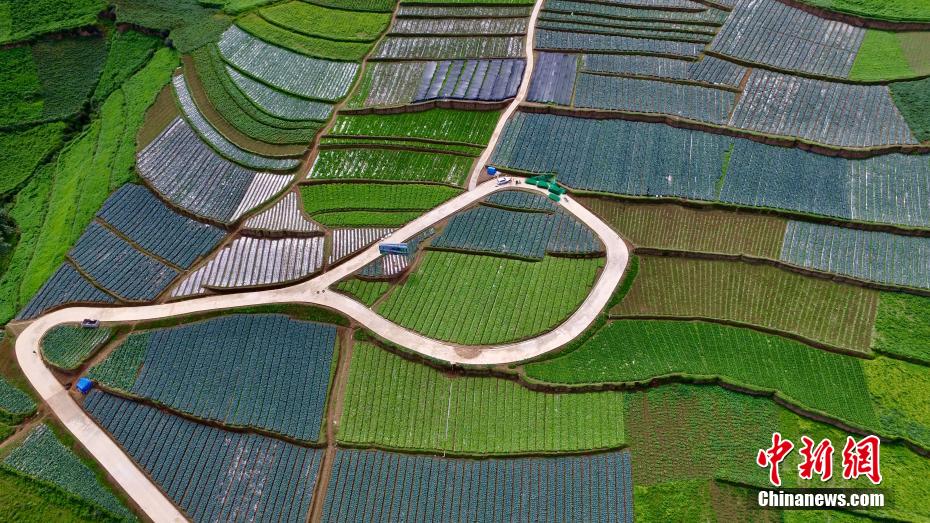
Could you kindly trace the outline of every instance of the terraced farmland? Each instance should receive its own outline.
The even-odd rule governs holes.
[[[744,329],[707,323],[643,320],[623,320],[610,323],[577,350],[544,362],[527,364],[526,373],[533,379],[551,383],[583,384],[588,383],[647,383],[654,378],[680,376],[693,379],[718,379],[734,385],[760,391],[775,392],[790,403],[866,429],[877,430],[883,425],[871,402],[863,363],[858,359],[811,348],[797,342]]]
[[[640,247],[672,251],[684,251],[749,256],[772,259],[777,259],[780,253],[787,221],[779,218],[743,213],[714,210],[703,210],[671,204],[650,205],[605,198],[579,198],[578,200],[607,222],[627,240]]]
[[[173,410],[228,426],[256,428],[304,441],[316,441],[322,438],[320,431],[337,331],[331,326],[297,321],[279,315],[232,315],[189,325],[133,335],[109,357],[115,361],[104,360],[100,365],[114,371],[95,374],[103,384],[136,397],[142,397]],[[262,384],[263,394],[257,397],[244,388],[228,386],[230,379]],[[124,361],[137,361],[137,365],[120,365]],[[299,389],[292,388],[295,383],[301,383]]]
[[[872,329],[879,296],[877,291],[811,278],[765,265],[755,265],[732,261],[705,260],[643,256],[641,260],[636,280],[624,300],[609,311],[612,317],[656,317],[701,318],[734,322],[776,331],[848,351],[867,353],[871,343]]]
[[[422,150],[386,149],[378,148],[322,149],[309,175],[309,179],[332,180],[355,180],[433,182],[459,186],[463,184],[474,161],[473,157]],[[416,147],[420,144],[410,144],[410,147]]]
[[[313,218],[332,225],[341,225],[333,222],[333,214],[338,213],[370,212],[377,211],[366,226],[398,226],[392,217],[398,214],[406,214],[410,211],[419,211],[416,216],[462,193],[459,189],[438,185],[411,184],[361,183],[344,184],[334,183],[306,185],[301,187],[305,211]],[[320,215],[327,216],[320,220]]]
[[[551,394],[532,392],[512,381],[493,378],[463,377],[450,378],[424,365],[408,361],[368,343],[355,343],[338,438],[344,444],[364,447],[373,446],[411,451],[474,455],[532,454],[617,448],[624,444],[622,394],[612,392],[581,394]]]
[[[413,513],[429,520],[468,520],[511,521],[524,518],[529,521],[563,521],[575,519],[588,521],[633,522],[630,456],[625,452],[576,457],[501,459],[477,461],[449,459],[427,456],[413,456],[369,450],[338,450],[334,462],[334,475],[327,492],[323,512],[323,521],[364,520],[367,514],[378,513],[388,521]]]
[[[240,236],[222,249],[205,264],[185,277],[171,292],[171,297],[179,297],[202,294],[208,289],[228,289],[269,286],[299,280],[316,272],[322,268],[325,242],[324,237],[290,237],[271,239]]]
[[[99,391],[91,391],[84,407],[140,465],[174,502],[196,521],[236,518],[272,518],[287,521],[304,521],[318,475],[322,451],[299,446],[264,436],[227,431],[207,425],[202,425],[148,406]],[[189,452],[197,454],[198,459],[178,459]],[[145,437],[156,431],[160,434],[158,438]]]
[[[520,112],[510,120],[490,162],[502,169],[533,173],[558,173],[559,182],[578,190],[642,197],[670,197],[752,207],[777,209],[800,214],[813,214],[850,220],[926,228],[930,218],[926,200],[916,196],[923,193],[930,177],[930,162],[926,155],[891,154],[860,160],[829,157],[797,149],[766,145],[753,141],[656,124],[615,120],[601,120]]]

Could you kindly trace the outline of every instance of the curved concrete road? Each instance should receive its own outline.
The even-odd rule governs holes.
[[[597,318],[622,278],[629,254],[625,243],[608,225],[575,201],[563,198],[562,205],[594,231],[605,245],[607,254],[606,264],[592,290],[582,304],[568,320],[550,332],[533,339],[507,345],[483,347],[464,347],[431,339],[387,320],[359,302],[327,288],[380,257],[376,244],[344,263],[317,277],[300,284],[271,290],[219,295],[165,304],[131,307],[73,307],[57,310],[33,320],[16,338],[15,348],[18,362],[26,376],[52,411],[131,497],[155,521],[180,521],[185,519],[178,510],[121,449],[78,405],[44,364],[39,352],[41,338],[50,328],[63,323],[78,322],[85,318],[96,318],[104,322],[131,322],[179,316],[202,312],[265,304],[300,303],[329,307],[354,319],[384,339],[429,357],[459,364],[488,365],[522,361],[559,348],[579,335]],[[402,242],[424,229],[477,202],[493,192],[515,187],[485,183],[426,213],[389,236],[385,241]],[[523,184],[521,188],[546,194],[544,190]]]
[[[468,181],[468,188],[473,189],[477,186],[479,178],[493,151],[507,122],[518,107],[526,98],[535,63],[534,50],[534,44],[536,23],[540,12],[543,6],[544,0],[536,0],[528,22],[525,44],[526,64],[523,76],[517,93],[515,97],[501,116],[493,132],[488,145],[475,163]]]

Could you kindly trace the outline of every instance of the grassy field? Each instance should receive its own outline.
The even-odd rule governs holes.
[[[358,180],[432,182],[456,185],[463,185],[475,160],[471,157],[430,152],[375,148],[353,148],[349,149],[322,149],[309,175],[311,179],[335,180],[350,179]]]
[[[352,11],[391,13],[395,6],[395,2],[391,0],[311,0],[308,2],[317,5]]]
[[[0,44],[32,38],[39,35],[92,25],[96,23],[98,13],[106,9],[106,3],[102,0],[36,0],[27,2],[6,3],[6,9],[0,9]]]
[[[902,33],[876,30],[868,30],[855,59],[849,78],[856,81],[879,81],[911,78],[919,74],[912,67],[907,58],[904,51]]]
[[[864,428],[875,430],[880,428],[879,420],[872,407],[860,359],[811,348],[794,341],[745,329],[700,322],[641,320],[623,320],[610,323],[577,349],[525,367],[527,376],[541,382],[579,385],[605,383],[649,383],[653,378],[715,379],[759,391],[774,392],[791,403]]]
[[[390,23],[391,16],[387,14],[356,12],[328,8],[301,1],[293,1],[262,9],[259,13],[261,17],[274,24],[303,35],[339,41],[371,42],[377,39]]]
[[[449,377],[429,367],[403,359],[368,343],[356,343],[352,357],[345,399],[344,413],[339,425],[338,440],[346,444],[457,454],[489,455],[581,451],[620,447],[624,444],[623,397],[621,393],[551,394],[532,392],[509,380],[478,377]]]
[[[124,32],[114,32],[109,40],[107,59],[94,92],[93,99],[99,102],[104,100],[134,73],[144,66],[162,42],[160,38],[129,30]]]
[[[921,141],[930,141],[930,78],[927,79],[895,83],[890,86],[893,99],[916,138]]]
[[[0,179],[0,196],[5,196],[20,186],[35,170],[40,164],[49,159],[50,155],[62,146],[66,124],[59,122],[38,125],[22,131],[13,131],[0,133],[0,150],[5,151],[0,157],[0,171],[3,175]]]
[[[376,114],[368,115],[342,115],[337,117],[330,134],[336,136],[391,137],[430,140],[482,146],[487,144],[500,116],[500,111],[481,112],[451,109],[432,109],[426,111],[385,115]]]
[[[370,307],[389,289],[391,283],[384,281],[368,281],[355,278],[351,278],[338,283],[336,289],[352,297]]]
[[[868,383],[868,387],[874,407],[883,427],[887,433],[903,435],[925,447],[930,446],[930,404],[922,392],[930,391],[930,368],[896,359],[880,357],[863,364]]]
[[[174,47],[181,53],[188,53],[209,43],[217,41],[220,35],[232,22],[232,18],[224,15],[197,0],[176,0],[167,2],[160,0],[115,0],[117,22],[132,24],[147,28],[170,31],[169,37]]]
[[[603,264],[603,259],[571,259],[546,256],[541,262],[527,262],[503,258],[445,252],[426,252],[420,266],[379,307],[378,311],[387,318],[430,337],[469,345],[492,344],[517,340],[537,335],[561,323],[580,305],[593,285],[598,270]]]
[[[348,61],[361,61],[371,48],[371,43],[349,42],[337,41],[300,34],[271,23],[257,14],[253,13],[237,20],[237,25],[247,32],[260,39],[277,46],[307,56],[326,59]]]
[[[800,0],[808,4],[826,9],[868,18],[891,21],[919,21],[930,22],[930,0]]]
[[[42,119],[53,120],[70,117],[81,111],[85,102],[93,93],[107,58],[107,41],[99,37],[77,37],[58,40],[43,40],[33,46],[33,55],[42,87],[43,106]]]
[[[70,247],[90,221],[110,192],[135,177],[131,169],[135,161],[136,144],[135,136],[142,123],[146,109],[150,106],[178,63],[173,50],[163,49],[154,55],[149,63],[109,96],[97,116],[80,135],[67,144],[54,163],[41,167],[30,179],[27,185],[17,195],[9,212],[20,229],[20,239],[13,253],[9,267],[0,280],[0,290],[5,298],[0,305],[0,321],[7,321],[39,288],[54,271]]]
[[[872,329],[879,293],[865,288],[805,276],[766,265],[756,265],[736,261],[704,260],[683,258],[642,256],[638,278],[624,300],[610,311],[611,316],[666,316],[684,318],[703,318],[727,320],[793,334],[812,341],[851,351],[868,353],[871,342]]]
[[[43,104],[41,91],[42,87],[40,83],[37,70],[30,47],[15,47],[7,49],[0,49],[0,71],[4,71],[0,78],[0,126],[16,125],[35,120],[41,116]]]
[[[735,482],[742,485],[768,486],[767,471],[755,465],[755,452],[770,445],[772,432],[779,431],[798,445],[802,434],[817,440],[829,438],[839,453],[848,432],[800,416],[763,398],[748,396],[716,387],[673,384],[624,394],[626,436],[632,455],[633,473],[637,486],[635,492],[637,520],[653,521],[646,516],[665,513],[674,521],[676,514],[702,513],[706,492],[701,484],[703,480],[717,479]],[[899,444],[883,441],[881,463],[884,480],[881,487],[895,501],[882,510],[868,510],[868,514],[911,521],[930,518],[930,510],[925,501],[930,492],[930,461]],[[838,472],[839,462],[834,462],[834,478],[828,482],[799,480],[796,472],[800,454],[795,449],[781,465],[781,476],[785,487],[873,487],[867,480],[844,481]],[[721,515],[735,508],[732,503],[713,506],[719,520],[733,521],[764,520],[770,512],[752,511],[753,518],[736,517],[731,519]],[[785,514],[809,514],[813,519],[787,519],[783,521],[829,521],[824,518],[840,514],[787,510]],[[679,488],[694,494],[684,503],[698,505],[683,507]]]
[[[423,211],[431,209],[460,194],[462,190],[441,185],[374,183],[324,183],[300,186],[305,211],[311,215],[335,211]]]
[[[901,293],[881,293],[879,300],[871,346],[873,350],[894,356],[920,361],[930,365],[930,298]]]
[[[658,249],[740,255],[778,259],[787,222],[781,218],[718,210],[704,210],[671,204],[637,204],[614,199],[578,197],[580,202],[607,222],[626,239],[637,246]]]

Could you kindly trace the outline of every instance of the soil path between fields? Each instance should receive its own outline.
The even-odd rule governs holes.
[[[515,97],[502,114],[482,155],[476,160],[468,180],[468,190],[474,189],[477,185],[483,170],[489,160],[491,155],[496,147],[505,126],[520,104],[526,99],[535,63],[534,52],[534,44],[536,23],[545,0],[536,0],[528,22],[525,43],[526,64],[521,82]]]

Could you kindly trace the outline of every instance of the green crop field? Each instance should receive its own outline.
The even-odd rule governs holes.
[[[580,197],[580,202],[610,224],[620,235],[637,246],[663,250],[701,252],[778,259],[786,226],[785,219],[745,213],[715,210],[703,210],[671,204],[637,204],[614,199]]]
[[[310,179],[335,180],[349,179],[360,180],[426,182],[444,183],[454,185],[462,185],[467,177],[474,161],[471,157],[428,152],[391,149],[361,148],[350,149],[322,149],[309,175]]]
[[[339,290],[370,307],[382,296],[386,293],[390,286],[390,282],[380,281],[369,281],[353,278],[354,279],[344,280],[335,287]]]
[[[42,354],[47,361],[56,367],[66,370],[72,370],[76,368],[105,344],[112,334],[111,330],[106,328],[90,329],[83,329],[79,327],[63,325],[50,330],[42,340]]]
[[[424,213],[420,211],[335,211],[319,213],[313,216],[314,220],[327,227],[399,227],[415,219]]]
[[[879,292],[859,287],[805,276],[769,266],[730,261],[642,256],[637,279],[624,300],[610,311],[611,316],[701,318],[724,320],[761,327],[798,336],[811,341],[850,351],[865,353],[869,350]]]
[[[484,146],[488,142],[501,113],[497,111],[489,111],[485,112],[448,109],[432,109],[426,111],[385,115],[376,114],[368,115],[342,115],[337,117],[330,134],[337,136],[389,137],[427,140]]]
[[[856,81],[883,81],[910,78],[930,74],[930,57],[923,46],[930,43],[927,33],[915,32],[894,32],[869,29],[856,56],[849,78]]]
[[[860,359],[815,349],[790,340],[745,329],[701,322],[642,320],[623,320],[610,323],[577,349],[566,354],[526,366],[526,376],[538,381],[557,384],[644,383],[658,377],[682,377],[686,379],[714,379],[755,390],[773,392],[790,402],[809,410],[824,413],[836,419],[873,430],[880,428],[879,420],[872,407]]]
[[[301,1],[293,1],[263,9],[259,13],[265,20],[294,32],[310,36],[340,41],[373,42],[386,29],[391,18],[388,14],[356,12],[328,8]]]
[[[729,485],[768,486],[767,471],[755,465],[755,452],[771,444],[771,435],[775,430],[796,443],[803,434],[817,441],[824,438],[831,440],[835,448],[841,449],[848,432],[802,417],[765,399],[714,387],[674,384],[624,394],[626,439],[632,454],[637,520],[647,519],[649,514],[689,514],[704,508],[700,497],[687,503],[698,503],[697,507],[683,507],[679,487],[693,493],[702,480],[714,479],[727,481]],[[930,461],[899,444],[883,441],[881,461],[884,478],[881,488],[896,501],[881,510],[868,510],[868,514],[911,521],[922,520],[930,516],[925,500],[930,491]],[[866,479],[845,481],[835,465],[833,478],[828,482],[800,480],[795,472],[801,460],[796,450],[781,464],[781,475],[786,487],[847,487],[868,488],[873,487]],[[810,512],[818,522],[837,512]],[[778,515],[772,512],[751,510],[761,518]],[[714,512],[733,510],[713,505]]]
[[[403,359],[368,343],[357,343],[353,352],[345,398],[344,413],[339,426],[338,440],[343,444],[459,454],[486,455],[544,453],[615,448],[624,444],[623,397],[621,393],[553,394],[533,392],[511,381],[495,378],[467,377],[450,378],[429,367]]]
[[[378,307],[378,312],[393,321],[430,337],[470,345],[490,344],[518,340],[539,334],[557,325],[569,317],[585,298],[604,259],[572,259],[546,256],[541,262],[527,262],[504,258],[445,252],[426,252],[420,266]]]
[[[871,346],[873,350],[894,356],[917,361],[930,365],[930,298],[900,293],[881,293],[878,305],[872,342]]]
[[[914,135],[921,141],[930,141],[930,78],[920,80],[900,82],[891,84],[891,92],[896,104]]]
[[[352,61],[359,61],[365,57],[372,45],[368,43],[335,41],[327,38],[308,36],[278,26],[255,14],[249,14],[237,21],[238,26],[252,35],[276,46],[290,50],[303,55],[326,59]]]
[[[865,363],[864,367],[874,408],[886,432],[897,435],[902,435],[924,447],[930,445],[930,403],[918,391],[930,390],[930,367],[915,364],[895,359],[882,357]]]
[[[323,183],[300,186],[305,211],[312,216],[316,214],[337,211],[426,211],[460,194],[462,190],[440,185],[375,183]]]
[[[835,11],[873,19],[893,21],[911,21],[930,22],[930,1],[926,0],[800,0],[811,5]]]

